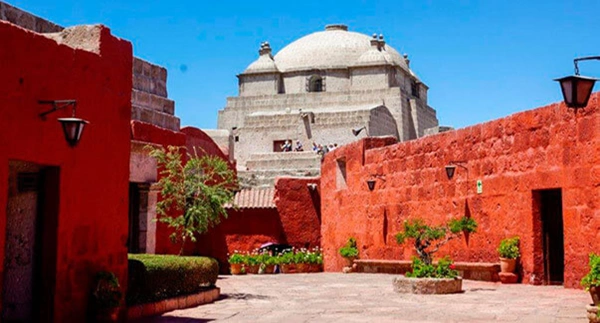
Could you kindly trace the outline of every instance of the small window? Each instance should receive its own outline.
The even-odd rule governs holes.
[[[234,142],[239,142],[239,136],[235,136],[234,140],[236,141]]]
[[[308,83],[308,92],[323,92],[324,87],[323,86],[323,78],[318,75],[314,75],[309,78]]]
[[[414,97],[418,98],[420,97],[419,88],[419,82],[413,80],[411,83],[411,92]]]
[[[338,190],[347,188],[346,161],[344,157],[343,159],[339,159],[337,160],[336,181],[336,187]]]

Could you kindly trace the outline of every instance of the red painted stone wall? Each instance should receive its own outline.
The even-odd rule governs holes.
[[[206,234],[200,236],[196,245],[196,254],[214,257],[219,261],[221,273],[228,273],[229,267],[226,256],[237,250],[242,252],[251,251],[268,242],[289,244],[297,248],[307,247],[312,248],[320,245],[320,209],[319,178],[286,178],[277,178],[275,186],[274,202],[277,208],[242,208],[238,210],[229,209],[227,219]],[[309,189],[309,184],[314,184],[314,190]]]
[[[127,229],[129,153],[129,122],[131,110],[131,92],[132,48],[130,43],[114,37],[106,26],[100,29],[99,54],[59,45],[55,41],[0,20],[0,90],[0,203],[0,263],[4,264],[8,160],[19,160],[60,167],[60,182],[54,308],[55,322],[84,321],[93,278],[97,271],[110,270],[117,274],[123,286],[127,287]],[[60,111],[48,116],[47,121],[42,121],[37,115],[50,107],[37,104],[39,100],[55,100],[60,99],[77,99],[77,116],[90,121],[78,146],[72,149],[68,146],[56,118],[70,116],[70,111]]]
[[[274,242],[285,243],[286,239],[283,231],[282,224],[276,209],[272,208],[247,208],[238,210],[229,209],[228,213],[228,218],[224,220],[218,225],[205,234],[199,236],[197,241],[195,253],[199,255],[213,257],[218,260],[221,273],[229,273],[229,265],[227,261],[227,256],[237,250],[242,251],[251,251],[268,242]]]
[[[300,248],[305,247],[312,248],[320,245],[320,230],[321,218],[320,211],[319,178],[303,178],[284,177],[276,179],[274,200],[278,211],[287,243],[295,247]]]
[[[412,248],[397,245],[394,237],[405,219],[422,218],[433,224],[443,223],[452,218],[467,215],[473,217],[479,224],[478,232],[465,239],[453,241],[437,255],[449,254],[457,261],[498,262],[496,249],[502,239],[517,235],[521,237],[523,283],[540,283],[544,274],[541,227],[534,190],[561,188],[562,192],[565,262],[565,286],[576,287],[587,270],[587,257],[590,252],[599,252],[600,212],[598,201],[600,187],[600,140],[598,116],[600,95],[596,92],[590,100],[588,107],[575,113],[560,103],[512,115],[505,118],[408,142],[393,144],[378,148],[373,146],[384,144],[382,139],[370,138],[344,146],[327,155],[322,168],[322,244],[325,254],[325,270],[338,272],[342,267],[342,260],[337,251],[351,235],[357,238],[362,259],[409,259],[413,254]],[[458,167],[453,179],[448,180],[443,167],[453,160],[465,160],[468,172]],[[346,185],[340,174],[338,160],[346,160]],[[366,180],[376,178],[376,187],[372,192],[368,190]],[[483,194],[476,194],[476,182],[479,178],[483,183]]]

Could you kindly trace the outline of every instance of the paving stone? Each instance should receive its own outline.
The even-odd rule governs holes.
[[[586,306],[589,302],[589,295],[582,290],[566,289],[560,286],[534,286],[518,284],[504,285],[497,283],[463,280],[464,293],[444,295],[426,295],[398,294],[393,291],[392,280],[395,275],[379,274],[367,274],[315,273],[317,274],[224,276],[218,281],[223,297],[213,303],[187,309],[174,311],[140,322],[200,322],[207,320],[220,322],[429,322],[586,322]]]

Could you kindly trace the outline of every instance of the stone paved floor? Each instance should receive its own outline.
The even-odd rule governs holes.
[[[315,274],[220,276],[217,285],[221,288],[222,298],[214,303],[194,308],[169,312],[160,317],[148,319],[142,322],[343,322],[534,322],[587,322],[585,305],[591,301],[589,294],[581,290],[566,289],[560,286],[505,285],[494,283],[463,281],[464,293],[449,295],[426,295],[396,294],[392,288],[393,275],[377,274],[354,274],[319,273]]]

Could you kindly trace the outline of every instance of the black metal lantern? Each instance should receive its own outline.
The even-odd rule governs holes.
[[[584,60],[600,60],[600,56],[592,56],[590,57],[574,58],[575,75],[563,77],[564,78],[554,79],[560,83],[564,101],[567,107],[577,109],[586,107],[587,105],[595,83],[597,79],[596,78],[581,76],[579,74],[578,62]]]
[[[68,144],[72,147],[76,146],[80,139],[84,129],[85,124],[89,123],[88,121],[78,118],[60,118],[56,119],[62,124],[62,126],[65,138]]]
[[[454,175],[456,168],[456,166],[454,165],[447,165],[446,164],[445,169],[448,179],[452,179]]]
[[[373,191],[375,187],[376,181],[374,180],[367,180],[367,184],[370,191]]]
[[[89,123],[88,121],[75,117],[76,109],[76,100],[55,100],[51,101],[39,101],[40,104],[51,104],[53,108],[38,115],[45,121],[46,115],[50,114],[58,110],[63,109],[69,106],[73,107],[72,108],[72,117],[68,118],[58,118],[57,120],[61,123],[65,139],[69,145],[72,147],[76,146],[81,138],[85,125]]]
[[[597,79],[589,77],[584,77],[577,75],[572,76],[568,76],[561,78],[555,80],[561,83],[560,84],[565,104],[570,108],[583,108],[587,106],[590,97],[595,83]]]

